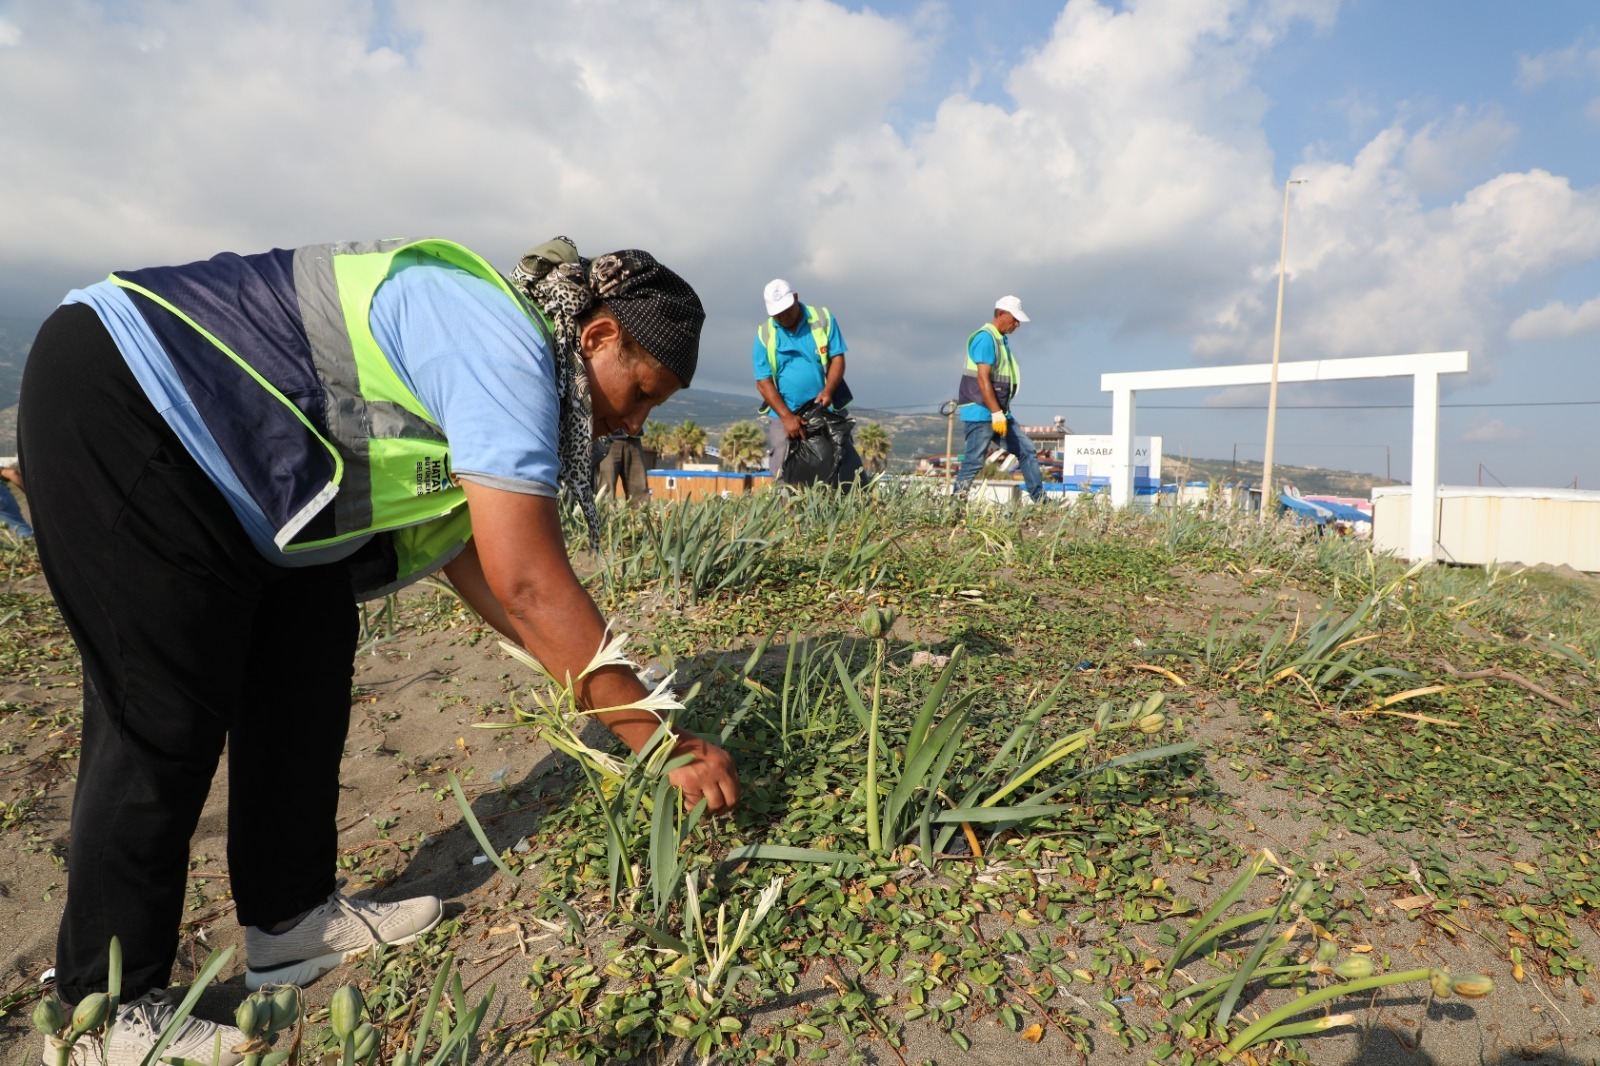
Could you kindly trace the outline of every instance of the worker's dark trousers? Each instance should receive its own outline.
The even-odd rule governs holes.
[[[67,894],[56,957],[58,990],[69,1003],[105,987],[109,940],[119,937],[124,957],[123,1001],[169,983],[186,891],[189,846],[225,742],[229,753],[228,858],[238,921],[246,925],[274,924],[318,904],[334,889],[339,764],[348,723],[357,616],[343,565],[290,569],[271,566],[255,552],[227,503],[146,398],[92,308],[68,304],[46,320],[27,359],[21,396],[19,449],[47,581],[81,654],[84,674],[82,751],[71,819]]]
[[[631,437],[624,439],[613,438],[596,469],[596,494],[602,498],[615,498],[617,481],[622,481],[625,497],[630,503],[639,504],[647,502],[649,495],[645,458],[640,440]]]

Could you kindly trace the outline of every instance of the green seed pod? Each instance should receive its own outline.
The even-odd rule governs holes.
[[[378,1030],[369,1023],[364,1022],[354,1031],[354,1047],[355,1057],[358,1062],[364,1062],[371,1058],[377,1049],[379,1040]]]
[[[261,1058],[261,1066],[284,1066],[291,1056],[292,1052],[288,1050],[269,1052]]]
[[[885,638],[893,623],[895,615],[893,611],[869,606],[861,615],[858,621],[859,627],[866,636],[875,640]]]
[[[1451,980],[1451,989],[1454,994],[1469,999],[1481,998],[1493,992],[1493,980],[1487,976],[1480,974],[1472,974]]]
[[[299,1018],[299,990],[293,986],[285,986],[272,993],[270,1000],[270,1019],[267,1025],[268,1032],[275,1033],[292,1025]]]
[[[104,993],[93,993],[79,1002],[73,1012],[71,1020],[72,1034],[74,1039],[79,1036],[102,1027],[110,1014],[110,1000]]]
[[[60,1000],[55,995],[46,995],[36,1005],[32,1017],[35,1028],[42,1033],[51,1036],[59,1035],[67,1020]]]
[[[264,1004],[253,995],[243,1000],[236,1009],[235,1018],[235,1025],[245,1038],[254,1038],[270,1019],[270,1003]]]
[[[1371,957],[1358,955],[1348,957],[1334,966],[1332,971],[1339,977],[1346,980],[1361,980],[1372,976],[1375,968]]]
[[[391,1066],[411,1066],[412,1062],[412,1058],[409,1052],[405,1050],[397,1051],[391,1060]]]
[[[1304,907],[1310,900],[1315,890],[1315,881],[1302,881],[1296,887],[1291,898],[1291,905],[1296,908]]]
[[[1158,691],[1146,699],[1140,709],[1140,713],[1144,715],[1148,715],[1156,712],[1163,705],[1165,697],[1163,693]]]
[[[1166,723],[1165,715],[1160,713],[1150,713],[1138,718],[1135,725],[1139,732],[1146,734],[1154,734],[1160,732],[1164,727]]]
[[[1448,998],[1452,993],[1452,982],[1449,974],[1445,971],[1435,970],[1430,973],[1429,979],[1434,996],[1441,999]]]
[[[337,1037],[342,1040],[351,1036],[361,1022],[363,1003],[360,991],[354,984],[348,984],[335,991],[329,1005],[330,1026]]]
[[[1336,956],[1338,951],[1337,943],[1332,940],[1320,940],[1316,952],[1316,962],[1331,963]]]

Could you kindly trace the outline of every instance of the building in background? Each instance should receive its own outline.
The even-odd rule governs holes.
[[[1567,489],[1441,486],[1435,511],[1434,558],[1450,563],[1479,565],[1506,564],[1568,566],[1580,571],[1600,573],[1600,491]],[[1403,555],[1410,535],[1411,486],[1380,486],[1372,490],[1374,549]]]

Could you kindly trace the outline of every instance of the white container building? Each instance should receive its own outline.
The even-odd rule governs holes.
[[[1435,514],[1435,560],[1480,565],[1495,563],[1566,565],[1581,571],[1600,573],[1600,490],[1441,486]],[[1410,535],[1411,493],[1409,485],[1373,488],[1373,548],[1405,557]]]

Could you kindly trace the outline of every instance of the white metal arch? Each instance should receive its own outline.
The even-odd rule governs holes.
[[[1439,375],[1447,373],[1465,373],[1469,367],[1467,351],[1279,363],[1279,383],[1410,376],[1413,380],[1412,472],[1411,517],[1408,555],[1412,561],[1437,558],[1435,536],[1438,483],[1438,443]],[[1115,506],[1126,506],[1133,498],[1133,446],[1137,392],[1151,390],[1269,384],[1272,365],[1260,364],[1102,374],[1102,391],[1112,392],[1114,452],[1110,495]]]

